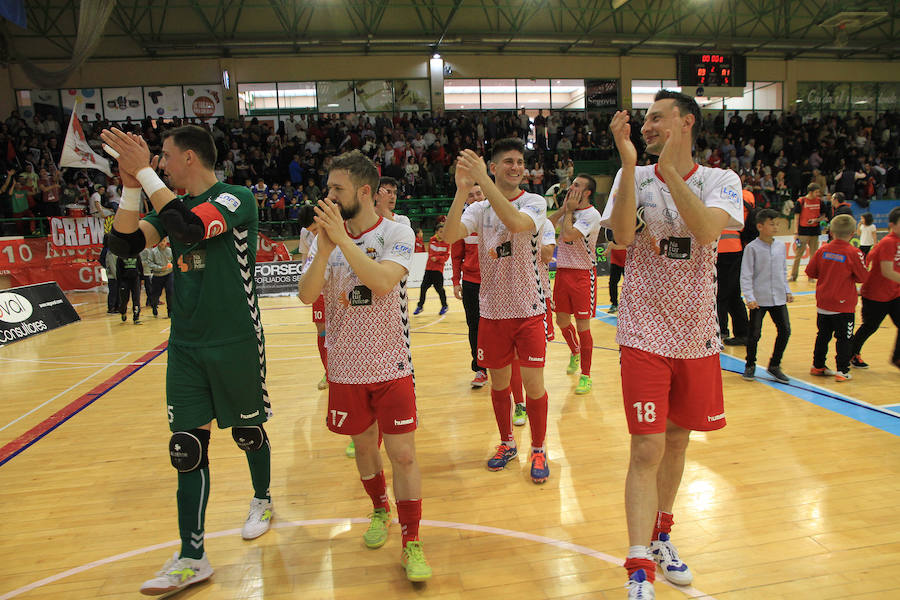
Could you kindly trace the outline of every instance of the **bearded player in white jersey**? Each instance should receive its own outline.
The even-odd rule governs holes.
[[[418,423],[409,335],[406,282],[414,248],[414,234],[408,226],[386,219],[375,212],[373,197],[380,181],[374,164],[357,150],[335,158],[328,176],[328,196],[317,205],[315,221],[320,227],[298,287],[301,301],[308,304],[324,295],[328,357],[327,372],[329,392],[326,425],[333,432],[351,436],[355,444],[355,458],[361,481],[373,504],[370,525],[362,538],[368,548],[378,548],[387,543],[391,514],[379,446],[380,433],[392,467],[398,519],[402,529],[401,562],[410,581],[424,581],[432,576],[418,533],[421,516],[421,476],[416,457],[414,435]]]
[[[641,131],[649,153],[660,156],[657,165],[636,167],[637,153],[632,141],[628,112],[622,111],[615,114],[610,126],[622,161],[600,223],[612,229],[616,243],[627,246],[626,273],[618,317],[617,341],[620,346],[623,401],[631,438],[630,459],[625,488],[625,504],[630,547],[626,563],[629,599],[653,599],[656,567],[672,584],[689,585],[693,576],[670,540],[672,509],[684,468],[685,454],[691,430],[708,431],[725,427],[725,418],[719,353],[722,349],[716,314],[716,244],[722,230],[743,227],[742,191],[738,175],[732,171],[698,166],[693,161],[692,146],[701,125],[701,113],[694,99],[682,94],[661,89],[648,112]],[[645,225],[635,228],[639,209]]]
[[[479,293],[480,315],[477,356],[479,364],[489,370],[492,402],[501,440],[494,455],[486,464],[491,471],[501,470],[518,455],[513,431],[513,411],[510,386],[513,360],[518,358],[526,394],[528,418],[532,435],[531,476],[534,483],[543,483],[549,478],[549,466],[544,446],[548,407],[543,375],[546,346],[545,332],[546,302],[541,283],[539,266],[542,228],[546,218],[546,204],[541,196],[522,191],[519,187],[525,172],[524,146],[520,138],[505,138],[493,143],[490,168],[496,182],[490,178],[484,160],[472,150],[462,150],[457,162],[456,178],[457,190],[445,223],[445,239],[450,243],[474,233],[478,233],[479,257],[482,282]],[[479,184],[488,200],[470,204],[463,212],[468,192],[475,183]]]

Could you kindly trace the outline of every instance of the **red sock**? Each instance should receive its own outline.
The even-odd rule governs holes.
[[[511,377],[510,384],[513,398],[515,403],[520,404],[525,402],[521,373],[520,362],[518,359],[514,359],[511,366]]]
[[[506,389],[500,390],[491,389],[491,397],[496,420],[500,434],[501,441],[506,442],[514,441],[513,433],[512,416],[512,404],[510,398],[510,389],[508,386]]]
[[[582,331],[578,331],[578,335],[580,343],[580,356],[581,372],[583,375],[590,376],[593,344],[591,331],[589,329]]]
[[[390,510],[389,502],[386,490],[386,483],[383,470],[368,479],[361,479],[361,480],[366,491],[372,500],[374,509],[383,508],[389,512]]]
[[[649,559],[627,558],[624,564],[624,566],[628,573],[629,579],[636,570],[642,569],[645,571],[646,577],[649,582],[654,583],[655,579],[656,565],[654,561]]]
[[[397,510],[398,520],[401,526],[402,538],[402,544],[404,548],[409,541],[419,541],[419,526],[421,518],[422,508],[422,499],[415,500],[398,500],[396,504]]]
[[[327,369],[327,350],[325,346],[325,335],[317,335],[317,342],[318,350],[323,367]]]
[[[532,446],[536,448],[540,448],[544,446],[547,425],[548,405],[548,394],[546,393],[540,398],[536,399],[528,398],[527,403],[528,419],[531,431],[532,439]]]
[[[574,326],[570,323],[566,328],[561,329],[563,336],[567,343],[570,350],[571,354],[579,354],[580,349],[579,348],[578,334]]]
[[[659,534],[661,533],[670,534],[674,522],[672,514],[660,511],[658,510],[656,522],[654,526],[652,538],[651,539],[655,541],[659,539]]]

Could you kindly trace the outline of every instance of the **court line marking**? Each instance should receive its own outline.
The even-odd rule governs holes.
[[[75,400],[12,441],[0,448],[0,467],[34,444],[120,384],[133,374],[145,366],[166,351],[169,342],[164,342],[155,349],[147,353],[139,359],[143,363],[138,366],[131,365],[126,367]]]
[[[419,523],[424,526],[470,531],[515,538],[551,546],[558,549],[588,556],[619,567],[623,566],[624,561],[611,555],[594,550],[588,547],[544,536],[518,531],[474,524],[442,521],[423,520]],[[180,546],[181,540],[171,541],[148,546],[97,560],[59,573],[24,586],[0,596],[0,600],[8,600],[22,594],[71,576],[76,575],[97,567],[106,565],[161,549]],[[369,524],[369,520],[361,518],[328,518],[276,523],[272,524],[272,529],[327,525]],[[657,582],[684,593],[687,597],[715,600],[713,596],[704,593],[691,586],[684,587],[671,584],[662,577],[658,577]],[[238,534],[241,530],[236,528],[205,534],[206,540]]]
[[[129,352],[122,355],[110,363],[107,363],[102,367],[53,397],[28,411],[12,421],[0,428],[1,432],[21,420],[67,393],[73,389],[89,380],[110,367],[117,365],[119,361],[127,357],[131,353]],[[88,364],[83,366],[97,366]]]

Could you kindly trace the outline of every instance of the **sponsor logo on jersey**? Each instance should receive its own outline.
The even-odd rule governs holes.
[[[736,190],[732,188],[726,186],[721,189],[720,193],[720,197],[724,200],[730,202],[734,204],[740,204],[742,200],[742,195]]]
[[[842,263],[846,262],[846,257],[842,254],[830,252],[823,252],[823,259]]]
[[[402,426],[411,424],[415,422],[415,417],[407,419],[399,420],[395,419],[394,421],[394,425],[397,426]]]
[[[654,182],[655,178],[653,177],[648,177],[641,181],[639,185],[639,191],[643,190],[646,187]]]
[[[391,254],[408,260],[411,256],[413,249],[410,245],[402,242],[398,242],[392,247]]]
[[[223,193],[215,198],[214,202],[219,204],[227,208],[230,212],[234,213],[239,207],[241,203],[239,199],[235,196],[229,193]]]
[[[225,226],[224,222],[220,219],[214,219],[207,224],[206,233],[205,237],[208,239],[216,236],[222,234],[225,230]]]

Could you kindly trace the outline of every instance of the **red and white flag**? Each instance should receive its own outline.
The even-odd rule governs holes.
[[[73,107],[72,113],[61,155],[60,162],[60,167],[91,168],[100,170],[109,176],[112,176],[109,161],[93,151],[87,141],[83,130],[77,117],[77,109]]]

